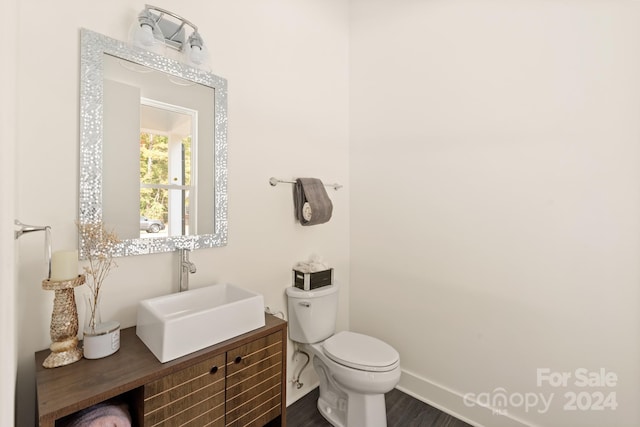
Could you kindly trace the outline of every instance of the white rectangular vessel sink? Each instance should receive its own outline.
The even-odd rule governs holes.
[[[166,362],[264,326],[265,324],[263,296],[230,284],[219,284],[140,301],[138,306],[136,334],[162,363]]]

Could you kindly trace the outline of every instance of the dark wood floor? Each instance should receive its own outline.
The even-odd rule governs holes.
[[[471,426],[396,389],[395,389],[385,395],[388,427],[471,427]],[[317,388],[287,408],[287,424],[292,427],[332,427],[322,416],[316,406],[319,392]]]

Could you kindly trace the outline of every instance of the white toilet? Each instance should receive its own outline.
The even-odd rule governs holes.
[[[396,386],[400,378],[400,367],[399,354],[393,347],[378,339],[365,335],[346,331],[335,333],[338,302],[338,288],[336,284],[309,291],[302,290],[294,287],[287,288],[289,321],[289,335],[292,340],[301,344],[301,349],[313,355],[313,365],[320,382],[320,393],[317,406],[322,415],[335,427],[387,427],[384,394]]]

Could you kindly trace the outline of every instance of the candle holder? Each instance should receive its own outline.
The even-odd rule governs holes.
[[[50,346],[51,354],[44,360],[43,365],[46,368],[55,368],[73,363],[81,359],[83,355],[82,349],[78,348],[78,315],[74,292],[74,288],[85,283],[85,275],[79,275],[75,278],[61,281],[48,279],[42,281],[42,289],[55,291],[54,304],[51,320],[50,333],[52,342]]]

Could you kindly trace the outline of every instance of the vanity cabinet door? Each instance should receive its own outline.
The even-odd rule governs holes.
[[[200,426],[225,427],[225,355],[221,354],[145,385],[144,390],[144,426],[178,426],[193,427]]]
[[[256,340],[227,352],[226,362],[227,378],[227,394],[226,427],[254,427],[263,426],[281,414],[282,393],[283,357],[282,353],[283,341],[283,335],[281,331]]]

